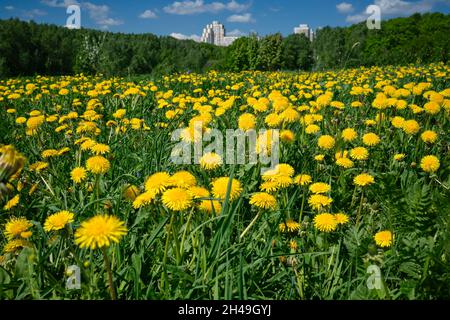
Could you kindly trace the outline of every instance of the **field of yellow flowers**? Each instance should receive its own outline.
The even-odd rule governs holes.
[[[77,76],[0,79],[0,299],[437,299],[450,297],[450,67],[444,63],[426,66],[378,67],[319,73],[263,73],[259,72],[191,74],[180,74],[153,79],[132,79]],[[201,122],[201,131],[234,129],[279,131],[279,165],[261,174],[261,164],[229,165],[220,154],[212,152],[203,155],[198,164],[174,164],[171,160],[173,130],[183,129],[182,140],[188,142],[195,141],[195,122]]]

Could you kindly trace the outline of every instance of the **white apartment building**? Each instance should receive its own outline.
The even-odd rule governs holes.
[[[315,40],[314,39],[314,36],[315,34],[313,30],[309,28],[310,27],[306,24],[300,24],[299,27],[295,27],[294,29],[294,33],[297,34],[303,34],[311,41]]]
[[[201,42],[213,44],[219,46],[228,46],[232,44],[238,37],[226,36],[225,29],[224,25],[217,21],[213,21],[212,24],[208,24],[203,30],[202,36],[201,38]]]

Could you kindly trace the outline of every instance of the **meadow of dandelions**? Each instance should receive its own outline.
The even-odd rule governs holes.
[[[434,299],[449,298],[450,264],[450,67],[444,63],[425,66],[378,67],[309,74],[248,72],[236,73],[179,74],[146,80],[79,76],[23,78],[0,80],[0,299]],[[171,163],[172,131],[182,129],[182,141],[194,142],[198,121],[202,131],[234,129],[280,131],[279,164],[262,174],[261,164],[232,165],[216,152],[203,153],[198,164],[178,165]],[[66,288],[71,265],[80,269],[80,289]],[[268,153],[273,142],[268,135],[258,135],[257,153]],[[369,286],[368,266],[378,266],[381,275],[380,286]]]

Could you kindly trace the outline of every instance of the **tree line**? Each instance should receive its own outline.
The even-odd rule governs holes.
[[[315,40],[311,42],[303,35],[294,34],[284,37],[279,33],[262,37],[255,35],[240,38],[227,48],[186,40],[178,40],[168,36],[158,36],[151,34],[132,34],[114,33],[88,29],[72,30],[59,26],[20,21],[16,19],[0,20],[0,77],[42,74],[51,75],[74,74],[78,73],[116,75],[161,74],[177,72],[201,72],[213,69],[223,71],[262,70],[323,70],[348,67],[383,65],[398,65],[412,63],[448,62],[450,47],[450,15],[438,13],[415,14],[407,18],[399,18],[383,21],[380,30],[369,30],[364,22],[347,27],[326,27],[317,31]]]

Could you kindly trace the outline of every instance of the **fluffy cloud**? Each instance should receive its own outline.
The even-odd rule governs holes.
[[[10,11],[14,10],[14,7],[12,6],[5,6],[4,9]]]
[[[141,14],[139,16],[140,18],[147,19],[153,19],[157,18],[157,17],[156,13],[151,10],[146,10]]]
[[[181,1],[182,2],[177,1],[167,6],[163,9],[166,13],[180,15],[189,15],[203,13],[216,13],[222,11],[243,12],[251,6],[248,4],[241,4],[234,0],[227,3],[221,2],[216,2],[206,3],[202,0],[197,0],[193,1],[189,0]]]
[[[250,13],[244,13],[246,14],[238,15],[239,14],[232,15],[229,17],[227,19],[228,22],[243,23],[248,23],[255,22],[255,21]]]
[[[179,33],[171,33],[170,36],[177,39],[182,40],[193,40],[197,42],[200,42],[201,38],[200,36],[194,34],[189,36]]]
[[[242,36],[246,36],[246,33],[245,33],[238,29],[235,29],[226,33],[226,36],[234,36],[238,37]]]
[[[352,4],[351,3],[343,2],[336,6],[337,10],[341,13],[348,13],[353,11],[354,9]]]
[[[99,5],[89,2],[79,2],[76,0],[41,0],[41,3],[50,7],[59,8],[65,8],[71,5],[80,5],[81,9],[87,11],[89,16],[95,24],[99,25],[102,29],[106,29],[111,26],[115,26],[124,24],[122,20],[110,17],[110,7],[106,5]]]
[[[87,10],[90,18],[98,25],[102,28],[106,29],[111,26],[115,26],[124,24],[122,20],[116,19],[110,17],[110,10],[109,6],[105,5],[98,5],[88,2],[83,2],[81,6]]]
[[[450,1],[446,0],[424,0],[416,1],[394,0],[375,0],[374,4],[380,7],[382,17],[402,16],[406,16],[411,15],[415,13],[423,13],[431,11],[436,3],[440,2],[447,3]],[[354,15],[350,15],[346,17],[346,21],[352,23],[356,23],[364,21],[370,16],[365,11]]]

